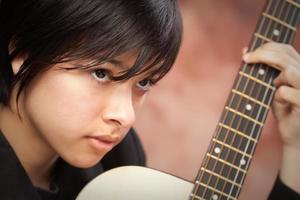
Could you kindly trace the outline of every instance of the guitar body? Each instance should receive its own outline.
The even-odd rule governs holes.
[[[193,183],[187,181],[163,172],[148,168],[135,166],[127,166],[113,169],[106,172],[97,177],[87,184],[79,194],[76,200],[188,200],[194,185]]]
[[[76,200],[212,200],[237,200],[239,196],[264,125],[268,112],[270,109],[276,88],[273,83],[273,81],[281,71],[266,65],[258,63],[252,64],[247,64],[243,62],[238,73],[216,129],[207,152],[204,157],[202,164],[193,183],[184,180],[165,173],[147,168],[139,167],[122,167],[114,169],[102,174],[90,182],[80,193]],[[296,31],[300,21],[300,4],[299,0],[268,0],[261,15],[249,46],[249,51],[253,51],[260,46],[270,41],[291,44],[295,36]]]

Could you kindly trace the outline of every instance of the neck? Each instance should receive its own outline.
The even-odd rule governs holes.
[[[27,120],[22,116],[22,121],[19,117],[15,109],[11,109],[5,106],[1,106],[0,115],[0,128],[1,130],[12,147],[30,179],[34,185],[48,190],[50,181],[52,169],[57,158],[58,157],[53,150],[33,127],[29,126]]]

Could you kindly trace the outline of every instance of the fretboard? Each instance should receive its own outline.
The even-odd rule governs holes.
[[[190,196],[190,200],[217,200],[238,199],[239,195],[253,156],[254,152],[262,131],[268,112],[270,109],[275,91],[273,81],[280,72],[276,69],[263,64],[242,64],[236,78],[215,132],[195,181],[195,186]],[[291,44],[295,36],[300,19],[300,0],[268,0],[260,17],[248,49],[252,51],[267,42],[271,41]]]

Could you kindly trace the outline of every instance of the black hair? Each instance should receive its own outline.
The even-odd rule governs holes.
[[[26,0],[22,1],[12,0],[0,0],[0,102],[7,105],[10,97],[11,89],[19,82],[18,98],[20,94],[38,74],[48,69],[54,64],[82,59],[94,61],[89,65],[81,68],[87,68],[100,64],[132,50],[138,50],[138,56],[133,66],[114,79],[118,81],[127,80],[132,77],[146,72],[151,77],[158,81],[171,69],[179,50],[182,34],[182,23],[177,1],[173,0],[51,0]],[[14,76],[10,62],[18,56],[24,56],[25,60],[18,73]]]

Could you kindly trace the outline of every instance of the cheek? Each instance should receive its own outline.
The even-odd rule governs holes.
[[[31,88],[31,92],[28,96],[26,103],[27,113],[29,113],[32,119],[41,130],[41,131],[63,133],[85,134],[97,119],[100,108],[99,99],[99,95],[96,97],[94,93],[90,91],[85,82],[75,77],[64,74],[60,74],[55,76],[46,76],[36,84],[34,88]]]

